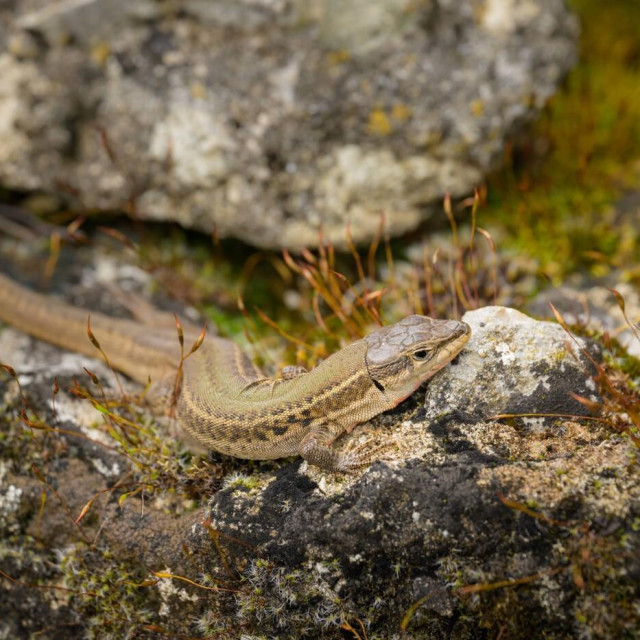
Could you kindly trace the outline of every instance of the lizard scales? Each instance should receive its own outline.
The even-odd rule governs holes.
[[[348,471],[371,463],[371,451],[363,447],[342,455],[331,446],[338,436],[378,414],[394,407],[452,359],[463,347],[470,335],[469,325],[453,320],[439,320],[413,315],[351,343],[325,360],[311,371],[297,371],[278,379],[267,378],[234,342],[208,334],[199,348],[184,361],[181,389],[178,401],[178,416],[181,426],[200,442],[221,453],[248,459],[272,459],[300,454],[310,463],[332,471]],[[179,345],[171,316],[148,308],[142,315],[147,324],[91,312],[91,329],[113,367],[145,385],[150,378],[162,389],[171,388],[180,358]],[[96,357],[96,350],[85,334],[89,312],[27,289],[0,273],[0,318],[24,331],[58,346]],[[190,345],[201,330],[194,325],[184,322],[185,344]]]

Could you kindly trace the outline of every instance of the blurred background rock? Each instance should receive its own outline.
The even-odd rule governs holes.
[[[344,247],[347,222],[357,243],[373,239],[383,213],[389,234],[398,235],[429,219],[447,191],[465,197],[504,156],[506,141],[537,114],[576,60],[578,22],[561,0],[210,0],[14,0],[0,5],[0,184],[10,190],[43,192],[54,199],[38,201],[47,208],[63,204],[77,211],[126,210],[143,219],[178,221],[182,226],[242,239],[253,246],[296,249],[317,244],[320,225],[327,240]]]

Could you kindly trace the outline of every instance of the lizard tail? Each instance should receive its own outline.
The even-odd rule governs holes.
[[[132,320],[113,318],[101,313],[75,307],[24,287],[0,272],[0,319],[31,335],[66,349],[92,357],[100,357],[99,350],[92,342],[88,334],[88,326],[113,367],[144,384],[151,378],[156,379],[170,370],[175,370],[175,364],[179,359],[179,345],[175,328],[167,327],[154,332]]]

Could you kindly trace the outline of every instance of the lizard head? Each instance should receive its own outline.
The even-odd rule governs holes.
[[[373,382],[394,406],[407,397],[423,383],[453,359],[461,350],[471,335],[471,329],[466,323],[454,320],[438,320],[418,315],[413,315],[405,318],[399,322],[380,329],[365,337],[367,348],[365,360],[369,374]]]

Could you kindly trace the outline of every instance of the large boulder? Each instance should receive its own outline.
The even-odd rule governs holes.
[[[13,11],[0,11],[0,180],[6,188],[49,191],[71,200],[76,209],[126,209],[140,218],[171,220],[224,237],[233,236],[258,246],[299,248],[317,243],[320,226],[326,239],[343,246],[348,222],[356,242],[372,239],[384,214],[389,234],[400,234],[431,216],[432,205],[448,191],[456,197],[468,193],[500,158],[507,139],[538,112],[575,60],[577,24],[561,0],[473,0],[468,2],[395,0],[265,0],[154,2],[147,0],[15,1]]]

